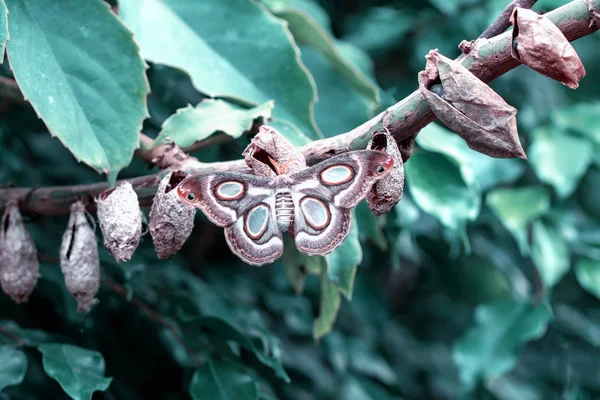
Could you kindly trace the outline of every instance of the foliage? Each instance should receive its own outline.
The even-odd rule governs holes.
[[[407,182],[403,200],[386,216],[377,219],[363,206],[355,210],[353,231],[341,249],[326,257],[306,257],[287,242],[283,258],[259,269],[242,264],[228,249],[221,232],[198,213],[195,230],[180,253],[168,260],[158,260],[147,235],[130,262],[119,264],[101,247],[102,281],[98,303],[87,316],[79,316],[56,263],[66,216],[31,218],[28,225],[41,259],[39,284],[27,304],[17,305],[0,293],[0,399],[101,398],[287,399],[582,399],[599,397],[600,295],[600,164],[599,35],[595,33],[574,43],[588,73],[576,92],[521,66],[490,84],[517,112],[518,129],[529,160],[493,159],[470,150],[460,138],[436,122],[420,131],[413,156],[405,163]],[[251,139],[242,133],[266,119],[297,146],[348,131],[414,91],[428,51],[433,48],[454,59],[459,41],[478,37],[509,1],[422,1],[348,0],[342,8],[336,0],[120,0],[117,19],[103,0],[0,0],[1,44],[7,37],[3,76],[16,79],[30,105],[3,98],[0,107],[0,178],[19,187],[81,184],[156,173],[133,155],[140,131],[163,142],[168,137],[183,146],[222,132],[232,138],[192,153],[203,163],[237,159]],[[540,0],[534,9],[545,12],[567,2]]]

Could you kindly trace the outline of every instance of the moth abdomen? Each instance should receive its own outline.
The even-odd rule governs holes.
[[[294,217],[294,205],[291,193],[288,189],[282,189],[277,191],[276,196],[275,211],[278,225],[281,231],[287,231],[289,227],[293,221]]]

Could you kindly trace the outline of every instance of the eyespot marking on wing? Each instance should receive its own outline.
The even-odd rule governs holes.
[[[331,218],[331,214],[326,204],[322,201],[318,199],[311,197],[305,197],[300,201],[300,205],[305,219],[308,224],[313,228],[317,230],[321,230],[328,226],[330,222]]]
[[[236,181],[223,181],[216,186],[214,192],[215,192],[215,196],[221,200],[236,200],[240,198],[244,195],[245,189],[244,185],[240,182]]]
[[[269,214],[270,208],[265,204],[259,204],[248,211],[244,223],[244,230],[249,237],[255,240],[259,239],[265,232],[268,226]]]
[[[324,184],[331,185],[337,185],[345,183],[352,179],[354,175],[354,170],[350,166],[344,165],[334,165],[327,168],[321,172],[320,176],[321,180]]]

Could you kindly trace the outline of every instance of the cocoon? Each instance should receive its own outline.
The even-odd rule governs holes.
[[[375,183],[366,198],[368,204],[373,214],[379,216],[389,212],[401,199],[403,194],[404,178],[403,158],[396,142],[392,135],[387,132],[375,132],[368,145],[368,149],[383,151],[394,159],[394,164],[390,173],[385,177]]]

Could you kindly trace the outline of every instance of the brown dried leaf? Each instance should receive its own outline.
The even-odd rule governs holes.
[[[531,10],[517,7],[513,11],[510,20],[514,27],[512,34],[512,39],[517,45],[512,47],[512,56],[527,66],[540,73],[560,82],[573,89],[579,86],[579,82],[585,75],[585,69],[576,51],[557,26],[544,16]]]
[[[389,212],[401,199],[403,194],[404,180],[403,158],[395,140],[388,132],[375,132],[367,147],[369,149],[383,151],[394,159],[394,164],[390,173],[385,177],[374,184],[366,198],[373,215],[380,216]]]
[[[99,195],[98,199],[96,199],[98,220],[104,237],[104,245],[119,263],[130,260],[139,243],[142,231],[142,214],[140,209],[137,195],[129,182],[125,181],[117,184],[114,188],[108,189]]]
[[[242,154],[248,166],[253,169],[255,174],[268,177],[273,177],[281,173],[292,174],[306,168],[306,162],[302,153],[297,149],[282,135],[275,128],[264,125],[259,128],[259,133],[252,140]]]
[[[10,200],[7,204],[2,219],[2,225],[0,229],[0,283],[3,291],[17,303],[25,302],[36,286],[39,274],[39,263],[37,259],[37,252],[33,241],[26,228],[19,210],[19,206],[17,200]]]
[[[84,204],[80,201],[71,205],[71,212],[67,228],[64,232],[60,249],[60,266],[65,280],[65,284],[70,293],[75,297],[78,305],[77,313],[86,313],[99,301],[94,297],[98,291],[100,282],[100,267],[97,244],[97,240],[94,230],[86,217]]]
[[[193,230],[196,208],[185,203],[179,198],[175,189],[180,182],[188,175],[184,172],[178,171],[174,171],[165,176],[160,183],[151,208],[149,225],[150,231],[157,254],[159,259],[165,259],[170,257],[178,251],[179,251]]]
[[[447,127],[451,129],[464,139],[470,148],[492,157],[501,158],[509,158],[516,157],[527,159],[519,140],[515,116],[517,112],[515,108],[507,104],[498,94],[459,63],[441,55],[434,49],[426,56],[427,60],[426,70],[419,73],[419,89],[434,113]],[[432,92],[432,86],[441,83],[441,89]]]

